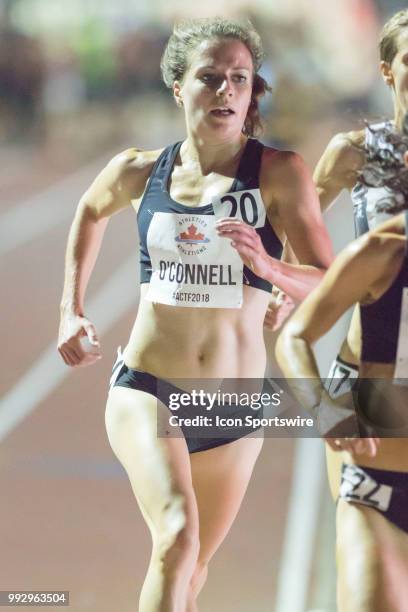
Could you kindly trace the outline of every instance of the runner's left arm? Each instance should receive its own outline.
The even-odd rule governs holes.
[[[300,264],[292,264],[269,256],[263,247],[261,239],[253,228],[236,219],[223,219],[218,222],[217,227],[219,234],[230,238],[246,264],[254,273],[275,285],[295,300],[302,301],[321,280],[333,257],[331,242],[323,220],[317,195],[310,173],[300,156],[291,152],[277,152],[270,150],[265,153],[265,160],[261,174],[262,197],[267,204],[267,213],[269,221],[283,242],[286,237]]]

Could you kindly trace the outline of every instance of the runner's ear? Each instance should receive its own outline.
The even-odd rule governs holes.
[[[383,78],[384,81],[387,86],[392,87],[394,84],[394,78],[391,66],[388,62],[382,61],[380,63],[380,70],[382,74]]]
[[[174,81],[173,86],[173,96],[176,102],[177,106],[181,107],[183,106],[183,102],[181,92],[181,85],[178,81]]]

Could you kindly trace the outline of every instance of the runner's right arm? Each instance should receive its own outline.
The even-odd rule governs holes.
[[[87,285],[97,257],[108,221],[111,216],[130,205],[132,200],[141,197],[152,166],[149,155],[135,149],[129,149],[114,157],[96,178],[79,202],[69,234],[65,260],[65,278],[61,306],[61,318],[58,345],[58,349],[65,363],[70,366],[89,365],[100,358],[99,343],[94,325],[84,316],[84,298]],[[86,336],[93,347],[93,352],[85,352],[80,343],[80,338]]]

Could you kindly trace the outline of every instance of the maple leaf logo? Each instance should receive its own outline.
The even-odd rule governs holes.
[[[188,232],[182,232],[180,235],[180,239],[185,240],[191,239],[192,240],[196,241],[200,241],[204,239],[205,238],[204,234],[198,232],[198,228],[193,224],[192,224],[187,228]]]

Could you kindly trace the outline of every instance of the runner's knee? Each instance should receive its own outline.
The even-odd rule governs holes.
[[[198,595],[205,583],[208,575],[208,562],[198,559],[196,565],[191,581],[190,585],[193,593],[196,597]]]
[[[384,582],[384,570],[381,547],[375,536],[367,531],[361,530],[358,536],[357,531],[358,527],[350,516],[339,530],[336,545],[336,552],[338,572],[338,582],[339,612],[376,612],[380,610],[377,606]]]
[[[199,535],[198,522],[193,512],[186,510],[185,498],[179,494],[174,494],[169,500],[163,508],[159,523],[154,526],[153,541],[156,554],[167,573],[173,569],[177,569],[182,564],[189,562],[194,564],[199,552]]]

